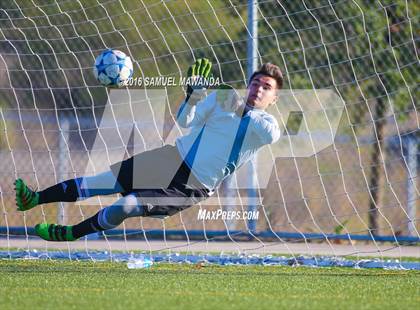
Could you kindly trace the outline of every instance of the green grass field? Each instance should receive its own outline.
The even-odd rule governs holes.
[[[419,309],[420,299],[420,271],[398,271],[366,269],[289,267],[269,266],[209,266],[201,267],[193,265],[157,264],[148,269],[128,270],[125,264],[108,262],[104,263],[62,261],[27,260],[0,260],[0,309],[22,309],[26,308],[61,309],[86,307],[97,309],[274,309]]]

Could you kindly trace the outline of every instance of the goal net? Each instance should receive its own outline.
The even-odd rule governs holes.
[[[327,1],[283,1],[101,0],[3,0],[0,12],[0,206],[0,257],[42,257],[80,259],[125,259],[141,252],[163,261],[234,263],[294,264],[419,268],[419,184],[418,180],[419,144],[419,40],[417,32],[420,4],[402,0],[378,1],[353,0]],[[213,61],[213,76],[245,93],[251,64],[274,63],[281,67],[286,80],[278,102],[267,110],[278,119],[282,134],[279,142],[263,148],[255,159],[228,179],[211,198],[166,219],[130,218],[114,230],[89,236],[73,243],[45,242],[34,235],[34,225],[40,222],[74,224],[91,216],[117,199],[118,195],[97,197],[74,203],[45,204],[27,212],[16,211],[13,181],[19,177],[35,188],[42,189],[64,180],[105,171],[113,163],[136,153],[173,143],[185,131],[176,124],[176,112],[185,93],[179,82],[193,62],[203,56]],[[94,60],[104,49],[120,49],[133,59],[134,77],[127,87],[110,89],[100,85],[93,75]],[[404,257],[417,257],[417,262],[404,262]]]

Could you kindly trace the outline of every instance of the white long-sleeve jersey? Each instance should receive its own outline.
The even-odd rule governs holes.
[[[184,128],[191,128],[189,133],[176,139],[176,145],[181,156],[190,168],[195,177],[210,190],[214,190],[226,177],[254,156],[258,149],[265,145],[276,142],[280,136],[279,126],[275,118],[263,110],[259,109],[251,109],[241,118],[233,112],[226,112],[216,101],[216,90],[196,105],[191,105],[186,102],[180,105],[177,115],[177,123]]]

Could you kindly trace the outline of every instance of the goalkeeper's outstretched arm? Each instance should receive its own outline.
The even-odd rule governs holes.
[[[260,114],[255,111],[251,110],[245,115],[250,118],[250,122],[249,127],[251,131],[255,133],[264,144],[270,144],[274,143],[278,141],[280,137],[280,131],[278,123],[275,118],[271,115],[267,114]]]

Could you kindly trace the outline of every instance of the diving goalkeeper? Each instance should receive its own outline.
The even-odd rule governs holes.
[[[53,202],[72,202],[98,195],[123,194],[114,204],[102,209],[93,216],[75,225],[64,225],[43,223],[35,225],[35,232],[42,238],[49,241],[72,241],[89,234],[114,228],[130,217],[163,217],[170,216],[210,197],[224,179],[253,157],[262,146],[276,142],[280,136],[279,126],[274,117],[264,110],[276,102],[278,90],[282,88],[283,78],[279,67],[270,63],[266,63],[250,77],[245,98],[241,98],[235,90],[224,83],[218,89],[207,94],[206,80],[211,74],[212,63],[204,58],[196,61],[188,70],[188,80],[194,81],[188,85],[184,102],[180,105],[177,115],[177,123],[184,128],[190,128],[188,134],[178,137],[174,145],[167,145],[137,154],[123,161],[113,164],[108,171],[95,175],[67,180],[40,191],[33,191],[20,179],[15,180],[16,202],[18,211],[26,211],[38,205]]]

